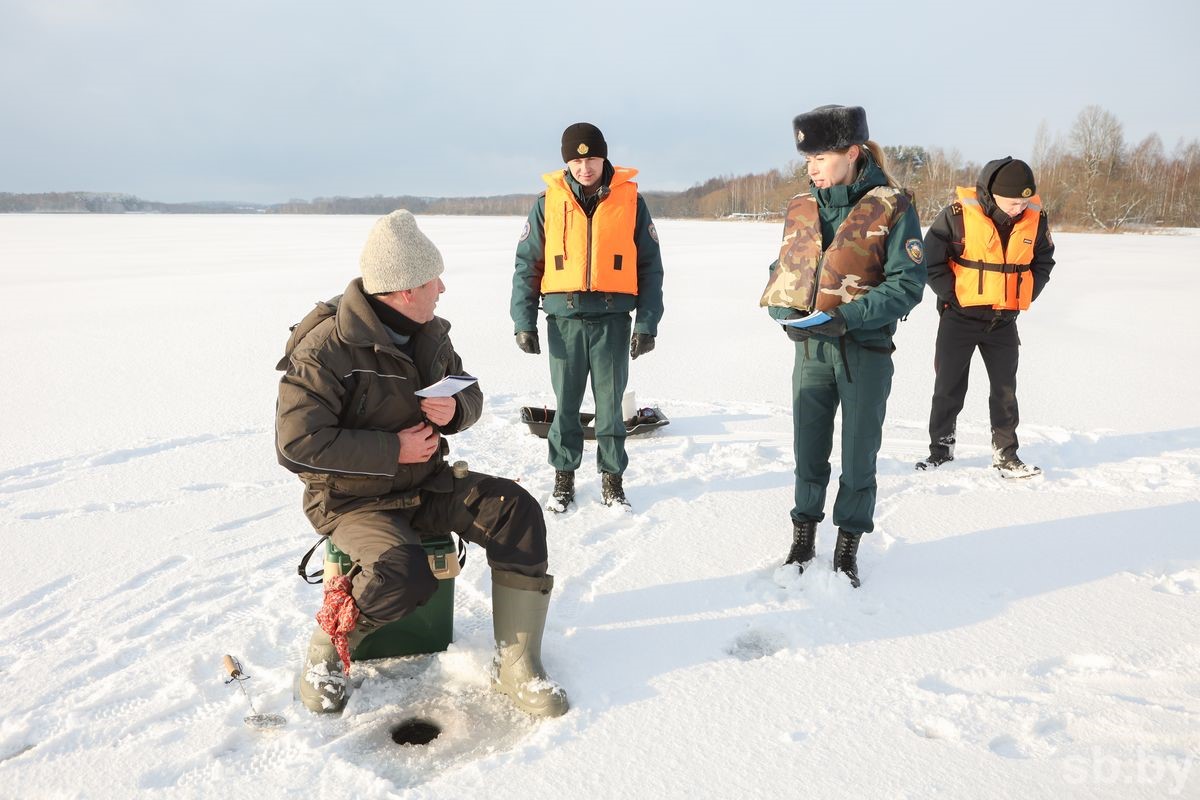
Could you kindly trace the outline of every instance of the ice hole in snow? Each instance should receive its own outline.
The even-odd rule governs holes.
[[[441,728],[432,721],[416,718],[403,721],[391,730],[391,735],[394,742],[401,745],[415,745],[419,746],[427,744],[437,738],[441,732]]]

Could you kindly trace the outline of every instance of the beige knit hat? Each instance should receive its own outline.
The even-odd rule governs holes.
[[[412,213],[402,209],[378,219],[369,235],[359,260],[364,289],[369,294],[383,294],[418,287],[439,276],[444,270],[442,255],[432,241],[421,232]]]

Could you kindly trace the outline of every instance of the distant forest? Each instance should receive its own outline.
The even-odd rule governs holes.
[[[995,156],[1025,157],[1034,168],[1042,200],[1056,228],[1111,231],[1150,227],[1200,227],[1200,139],[1179,142],[1169,154],[1158,134],[1152,134],[1134,145],[1125,141],[1122,125],[1113,114],[1095,105],[1083,109],[1066,135],[1051,134],[1045,122],[1039,127],[1031,154],[1023,154],[1017,147]],[[78,192],[72,193],[0,194],[0,213],[267,213],[290,214],[384,214],[401,207],[419,214],[470,215],[526,215],[536,195],[522,194],[487,197],[439,198],[403,196],[341,197],[294,200],[274,205],[252,205],[221,202],[173,204],[145,201],[129,195]],[[786,167],[758,174],[715,177],[681,192],[643,191],[652,215],[658,218],[765,219],[780,217],[790,198],[810,187],[802,160],[794,161]],[[973,186],[982,164],[964,161],[958,151],[903,145],[885,147],[891,171],[901,185],[912,190],[922,222],[928,225],[942,208],[953,200],[955,185]]]

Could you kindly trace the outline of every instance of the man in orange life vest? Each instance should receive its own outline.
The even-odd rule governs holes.
[[[542,175],[548,187],[532,208],[516,250],[511,306],[517,346],[526,353],[540,354],[537,319],[539,297],[547,317],[547,333],[551,378],[558,408],[548,434],[549,461],[557,473],[548,509],[562,513],[575,499],[574,473],[582,461],[584,436],[579,413],[590,372],[596,411],[597,464],[602,476],[602,503],[628,507],[622,477],[627,464],[622,399],[628,379],[629,361],[653,349],[658,323],[663,313],[662,290],[663,271],[657,234],[645,203],[631,179],[638,173],[635,169],[614,166],[607,160],[607,144],[599,128],[588,123],[577,123],[565,128],[560,151],[567,168]]]
[[[916,464],[917,470],[933,469],[953,460],[956,440],[956,419],[964,404],[971,358],[978,346],[990,381],[989,405],[994,466],[1006,479],[1040,475],[1040,468],[1026,464],[1018,457],[1016,379],[1020,341],[1016,322],[1018,314],[1029,307],[1048,282],[1054,262],[1054,246],[1032,171],[1025,162],[1008,157],[985,164],[974,189],[957,187],[957,201],[942,211],[924,238],[928,285],[937,296],[940,319],[935,351],[935,382],[929,426],[930,456]]]

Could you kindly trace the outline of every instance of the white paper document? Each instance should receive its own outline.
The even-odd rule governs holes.
[[[476,383],[477,378],[467,375],[449,375],[441,380],[431,385],[416,391],[415,394],[420,397],[450,397]]]

